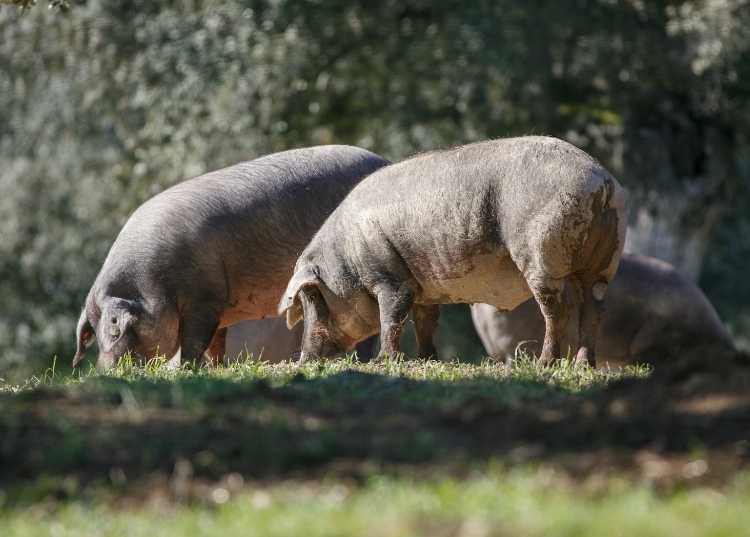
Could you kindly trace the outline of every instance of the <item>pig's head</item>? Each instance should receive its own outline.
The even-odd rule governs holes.
[[[371,322],[367,321],[372,313],[372,306],[367,303],[369,299],[348,301],[342,299],[335,294],[321,278],[317,267],[309,265],[295,272],[279,305],[279,315],[286,315],[287,328],[292,329],[299,321],[304,319],[304,327],[300,363],[312,358],[332,358],[353,350],[356,344],[372,334]]]
[[[99,351],[97,368],[106,370],[116,365],[120,358],[128,353],[139,361],[154,357],[160,350],[159,339],[148,314],[139,301],[108,297],[101,305],[97,321],[92,324],[86,310],[82,311],[77,330],[77,351],[72,363],[74,367],[83,359],[87,348],[97,339]]]

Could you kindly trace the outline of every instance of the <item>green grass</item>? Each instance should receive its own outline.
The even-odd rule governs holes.
[[[113,369],[105,373],[99,373],[92,365],[86,370],[77,370],[73,375],[59,375],[53,366],[41,375],[31,377],[21,384],[0,383],[0,392],[20,392],[46,386],[64,386],[77,385],[90,379],[115,378],[130,382],[163,380],[170,381],[193,378],[210,379],[227,379],[237,382],[252,380],[265,380],[277,385],[281,385],[301,376],[308,379],[328,377],[342,372],[353,371],[428,381],[453,381],[468,380],[483,377],[499,380],[534,381],[573,391],[604,385],[612,381],[627,377],[646,377],[650,371],[649,366],[637,365],[614,369],[594,369],[574,366],[571,362],[562,361],[552,367],[541,367],[531,357],[521,353],[510,367],[487,358],[479,364],[462,363],[458,361],[410,360],[401,357],[389,358],[378,362],[360,363],[350,355],[343,359],[326,361],[312,361],[300,366],[291,362],[273,364],[249,358],[233,364],[216,368],[166,367],[164,359],[155,359],[144,365],[138,365],[126,357]]]
[[[269,364],[251,360],[219,369],[168,369],[158,360],[141,367],[126,360],[106,375],[92,369],[66,376],[52,369],[20,384],[0,384],[0,536],[41,535],[294,535],[431,536],[536,535],[750,535],[750,475],[740,468],[747,458],[749,409],[743,402],[711,415],[685,413],[679,405],[697,393],[712,395],[691,380],[690,389],[654,384],[646,366],[619,370],[576,368],[565,362],[544,369],[523,355],[510,366],[487,361],[478,364],[390,359],[378,364],[361,364],[351,359],[304,364]]]
[[[631,486],[614,481],[594,492],[582,490],[547,470],[515,470],[510,472],[490,469],[483,475],[475,474],[463,479],[446,478],[415,480],[410,479],[374,478],[361,487],[344,482],[288,482],[246,490],[233,497],[225,488],[217,487],[209,494],[213,501],[197,505],[151,504],[138,508],[118,509],[112,506],[75,503],[56,508],[43,506],[4,512],[0,521],[0,533],[7,537],[88,535],[107,536],[183,536],[188,535],[257,536],[404,536],[423,535],[432,537],[509,535],[610,536],[742,536],[750,532],[750,479],[738,480],[723,494],[707,489],[694,489],[663,497],[644,486]]]
[[[521,354],[511,367],[487,359],[479,364],[433,361],[411,361],[400,358],[387,359],[378,363],[360,363],[351,357],[342,360],[310,362],[300,367],[294,363],[273,364],[249,360],[218,368],[167,368],[163,360],[156,359],[141,367],[126,358],[112,371],[101,374],[93,368],[70,375],[60,375],[52,368],[40,376],[28,378],[23,384],[0,384],[0,394],[14,395],[16,401],[24,401],[24,395],[33,398],[43,394],[76,400],[87,396],[101,403],[111,399],[124,406],[161,406],[186,408],[192,411],[215,408],[217,401],[275,391],[322,410],[386,399],[391,403],[396,397],[399,407],[415,410],[456,407],[477,398],[495,405],[511,406],[538,399],[549,400],[572,394],[595,390],[620,379],[648,377],[650,371],[647,366],[632,366],[622,369],[596,369],[576,367],[567,361],[548,368],[539,366],[527,356]],[[268,402],[262,397],[256,397],[256,403],[263,405]]]
[[[377,364],[362,364],[349,360],[308,363],[301,367],[288,363],[273,365],[252,360],[221,369],[167,369],[159,360],[141,367],[126,361],[109,374],[99,375],[93,370],[67,377],[52,371],[19,385],[5,385],[0,391],[0,431],[6,439],[0,444],[0,455],[17,458],[13,469],[24,475],[78,473],[79,480],[102,474],[106,465],[124,465],[139,474],[166,470],[175,459],[209,451],[199,472],[213,478],[233,468],[256,475],[265,475],[330,461],[342,457],[389,463],[428,461],[454,453],[455,457],[470,459],[475,448],[464,449],[468,439],[457,436],[464,421],[493,412],[506,412],[542,401],[547,404],[602,387],[613,380],[647,375],[645,367],[621,371],[578,369],[566,364],[544,369],[524,357],[511,368],[488,361],[479,365],[394,359]],[[54,449],[55,457],[46,457],[46,449]]]

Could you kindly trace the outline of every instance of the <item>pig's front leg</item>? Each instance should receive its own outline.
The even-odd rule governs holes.
[[[412,316],[414,321],[417,346],[417,356],[421,358],[437,358],[437,352],[434,343],[434,333],[437,328],[440,312],[439,305],[421,305],[415,304],[412,309]]]
[[[188,362],[198,366],[202,357],[209,347],[219,326],[218,317],[211,315],[202,316],[188,315],[181,320],[180,327],[180,342],[182,363]]]
[[[378,286],[376,293],[380,315],[380,331],[381,345],[378,359],[382,359],[386,355],[393,356],[400,351],[400,337],[409,312],[412,307],[414,294],[408,286],[404,284],[397,286],[388,284]]]
[[[373,359],[377,341],[377,336],[372,336],[367,339],[357,344],[355,348],[358,360],[361,362],[369,362]]]

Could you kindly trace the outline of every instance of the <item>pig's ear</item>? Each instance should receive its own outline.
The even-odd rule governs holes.
[[[78,322],[76,335],[77,337],[77,346],[75,355],[72,362],[72,367],[76,367],[83,359],[87,348],[93,343],[95,336],[94,330],[88,319],[86,310],[84,307]]]
[[[316,268],[309,266],[295,273],[289,283],[284,295],[279,303],[278,312],[280,316],[286,314],[286,321],[287,327],[291,330],[303,317],[303,311],[301,302],[298,295],[301,289],[308,287],[318,286],[320,282]]]
[[[291,330],[297,323],[303,319],[303,309],[299,297],[295,297],[295,299],[291,307],[286,310],[286,324],[288,329]]]

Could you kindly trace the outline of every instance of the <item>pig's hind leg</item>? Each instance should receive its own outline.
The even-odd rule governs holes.
[[[415,304],[412,309],[412,315],[415,327],[415,331],[417,346],[417,356],[421,358],[432,358],[437,359],[437,352],[434,343],[434,334],[437,328],[440,312],[438,305],[423,305]]]
[[[542,351],[539,361],[544,365],[549,365],[560,358],[561,340],[565,332],[567,321],[567,308],[563,298],[563,280],[548,278],[528,278],[527,282],[534,297],[539,306],[545,321],[545,333]]]

